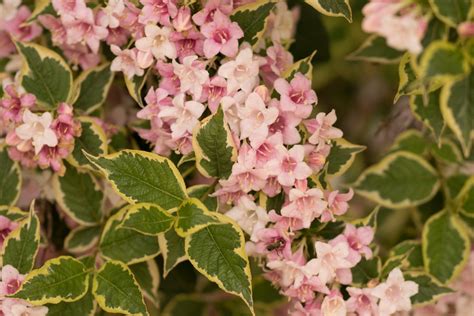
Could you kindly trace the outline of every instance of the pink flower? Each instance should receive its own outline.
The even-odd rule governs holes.
[[[74,120],[73,111],[71,106],[63,102],[59,104],[58,111],[58,115],[51,125],[51,127],[59,138],[64,141],[72,141],[76,137],[80,136],[81,127],[80,123],[76,120]]]
[[[265,82],[268,86],[274,85],[275,80],[281,76],[281,74],[293,64],[293,57],[284,47],[279,44],[275,44],[266,50],[267,55],[265,59],[265,64],[261,66],[262,75]]]
[[[105,27],[108,27],[112,29],[118,28],[120,25],[120,19],[125,10],[125,5],[123,0],[109,0],[106,7],[103,8],[101,12],[103,13],[100,19],[100,24]]]
[[[279,155],[279,151],[278,149],[283,143],[283,141],[281,133],[277,133],[265,139],[259,146],[255,148],[257,162],[257,166],[263,168],[266,164],[272,160],[278,159]]]
[[[174,19],[173,18],[172,24],[174,28],[177,32],[185,32],[190,30],[194,27],[193,26],[191,19],[191,9],[188,7],[180,7],[178,11],[178,13]]]
[[[86,44],[90,48],[93,53],[97,54],[100,46],[100,41],[106,38],[108,34],[107,28],[103,26],[96,24],[94,13],[91,9],[87,8],[80,18],[70,15],[63,15],[61,19],[66,28],[67,35],[67,39],[66,41],[68,45],[80,44]]]
[[[290,256],[284,259],[274,260],[267,263],[267,267],[275,272],[277,272],[279,277],[278,284],[283,288],[287,288],[291,286],[295,286],[298,287],[304,282],[305,278],[310,278],[316,275],[317,271],[315,269],[316,260],[314,258],[307,263],[301,248]]]
[[[169,93],[165,89],[159,88],[156,89],[150,88],[146,96],[145,97],[146,107],[141,110],[137,113],[137,117],[142,119],[146,119],[150,120],[153,116],[154,117],[158,115],[161,108],[165,106],[172,106],[172,100],[169,96]]]
[[[208,0],[205,5],[203,9],[195,14],[194,14],[192,18],[195,23],[200,26],[206,23],[212,22],[213,19],[216,12],[219,12],[229,16],[233,8],[231,2],[226,0]]]
[[[276,228],[273,227],[269,228],[264,228],[259,230],[256,235],[258,242],[252,247],[252,251],[256,254],[261,255],[266,255],[267,259],[271,261],[290,257],[291,255],[291,240],[288,233],[283,230]],[[250,252],[249,255],[253,255]]]
[[[243,195],[238,201],[237,205],[224,214],[235,220],[239,225],[246,233],[250,235],[250,240],[254,242],[258,242],[258,233],[263,229],[264,229],[269,220],[266,210],[261,207],[256,205],[254,201],[247,195]]]
[[[347,315],[347,311],[346,304],[338,290],[333,290],[330,295],[326,296],[323,301],[321,307],[321,309],[322,315],[327,316],[345,316]]]
[[[86,4],[84,0],[52,0],[52,5],[55,10],[60,16],[65,15],[73,15],[74,17],[81,18],[85,16],[86,14],[87,8]]]
[[[249,138],[251,145],[255,147],[260,145],[265,140],[268,135],[268,126],[274,122],[278,115],[278,109],[274,108],[266,108],[265,104],[261,97],[256,92],[249,94],[245,102],[245,106],[240,108],[239,115],[241,119],[240,124],[241,139]]]
[[[192,131],[199,121],[199,117],[201,116],[205,109],[204,105],[198,102],[194,101],[185,101],[185,95],[182,93],[174,97],[172,101],[173,106],[163,107],[158,115],[160,118],[174,121],[170,126],[172,132],[171,134],[173,139],[177,139],[183,136],[187,133],[192,133]]]
[[[182,65],[174,60],[173,61],[174,72],[180,81],[180,92],[187,92],[193,95],[194,99],[198,100],[201,96],[202,91],[202,87],[206,82],[209,78],[209,74],[205,68],[205,64],[197,60],[199,58],[195,55],[191,55],[193,56],[188,56],[183,59]]]
[[[348,312],[353,312],[360,316],[378,316],[378,312],[377,299],[372,294],[372,290],[367,288],[361,289],[352,287],[348,287],[347,290],[350,296],[350,297],[346,303],[347,308]]]
[[[139,64],[141,68],[146,68],[150,66],[153,61],[153,57],[158,60],[164,60],[167,58],[173,59],[177,57],[175,46],[169,41],[169,37],[172,31],[170,28],[166,27],[161,28],[155,25],[149,24],[145,26],[145,37],[141,38],[136,41],[135,45],[139,51],[138,56]]]
[[[3,58],[8,57],[13,53],[14,53],[16,49],[14,44],[11,39],[8,32],[0,30],[0,58]]]
[[[184,58],[188,56],[194,55],[198,55],[200,56],[204,55],[203,46],[204,38],[202,34],[194,29],[184,32],[173,32],[170,37],[170,39],[175,45],[178,57],[180,62],[183,62]]]
[[[170,95],[174,95],[178,94],[180,86],[180,81],[177,75],[175,75],[173,65],[169,63],[166,63],[160,60],[158,60],[155,66],[161,78],[159,85],[159,87],[167,91]]]
[[[326,207],[327,203],[323,200],[324,194],[320,189],[316,188],[308,189],[306,185],[306,181],[297,181],[297,187],[289,190],[289,197],[290,203],[285,206],[281,209],[281,216],[296,218],[300,220],[302,224],[302,228],[309,228],[313,220],[318,217]],[[300,182],[304,182],[304,185],[299,185]]]
[[[329,289],[321,281],[317,276],[313,276],[309,277],[305,277],[301,283],[294,284],[289,287],[283,291],[283,294],[291,298],[296,298],[302,302],[311,301],[315,298],[316,292],[325,293],[329,293]]]
[[[293,112],[289,111],[283,111],[281,107],[281,103],[275,99],[270,100],[270,108],[274,108],[278,109],[279,113],[277,118],[269,127],[269,132],[273,134],[276,133],[281,133],[283,137],[283,143],[288,145],[292,145],[300,142],[301,138],[300,134],[297,127],[301,122],[301,118],[297,117]]]
[[[75,65],[80,65],[83,70],[86,70],[90,68],[94,67],[98,65],[100,61],[100,56],[91,52],[87,46],[80,44],[76,44],[74,45],[66,45],[62,46],[64,54],[71,63]]]
[[[302,145],[294,145],[291,149],[287,150],[284,146],[280,146],[280,155],[279,159],[275,161],[269,166],[269,170],[271,170],[273,175],[277,176],[278,182],[283,186],[292,186],[296,180],[303,180],[310,176],[312,172],[311,168],[304,162],[304,149]]]
[[[44,27],[48,29],[50,31],[52,36],[52,40],[55,45],[62,45],[66,43],[67,35],[67,31],[65,27],[59,18],[56,18],[52,15],[49,14],[39,15],[38,19]]]
[[[160,118],[156,117],[151,117],[151,127],[149,130],[137,128],[134,129],[139,133],[140,137],[150,142],[154,148],[154,152],[160,155],[167,156],[171,153],[171,150],[175,148],[176,144],[171,135],[171,130],[169,124],[164,122]]]
[[[349,206],[347,202],[352,199],[354,193],[352,189],[349,189],[349,192],[344,194],[340,194],[338,190],[329,192],[325,192],[326,200],[327,198],[328,205],[327,209],[323,211],[323,213],[321,216],[321,221],[323,222],[334,221],[335,219],[334,215],[340,216],[347,212]]]
[[[28,42],[34,39],[40,35],[43,29],[37,24],[33,22],[33,23],[26,25],[24,24],[31,15],[31,11],[29,10],[27,6],[21,6],[12,20],[6,21],[3,26],[5,31],[14,39],[18,41]]]
[[[170,26],[170,17],[173,18],[177,15],[178,11],[176,3],[176,0],[139,0],[143,5],[139,19],[139,22],[143,24],[154,23],[160,22],[159,23],[166,26]]]
[[[240,148],[237,162],[233,165],[232,169],[232,173],[228,180],[222,181],[222,184],[227,185],[234,184],[238,185],[243,192],[247,193],[252,190],[254,191],[258,191],[264,187],[268,174],[266,170],[260,168],[256,168],[256,154],[254,150],[250,148],[250,146],[244,143]]]
[[[352,267],[352,264],[346,259],[349,253],[349,247],[347,243],[341,242],[334,245],[318,241],[315,243],[315,247],[317,256],[317,267],[318,275],[323,283],[332,282],[337,275],[338,270],[347,270]]]
[[[317,145],[317,144],[344,136],[341,130],[332,126],[336,122],[337,118],[334,109],[330,113],[326,114],[321,112],[316,115],[316,118],[305,121],[304,123],[308,131],[312,135],[308,138],[309,143]]]
[[[224,63],[219,67],[218,72],[219,75],[227,79],[228,83],[228,92],[230,93],[241,89],[249,94],[258,83],[259,65],[260,64],[258,58],[254,56],[251,47],[243,45],[241,50],[237,55],[234,60],[230,60]]]
[[[112,71],[122,71],[130,80],[135,76],[141,76],[144,74],[144,70],[138,65],[137,57],[138,51],[136,48],[132,49],[126,49],[122,50],[117,46],[111,44],[111,50],[117,57],[112,61],[111,68]]]
[[[237,54],[238,48],[238,39],[242,38],[244,34],[241,28],[236,22],[232,22],[227,16],[218,11],[217,10],[213,17],[213,21],[202,25],[201,32],[206,38],[204,42],[204,53],[207,58],[213,57],[220,52],[226,56],[233,57]]]
[[[207,100],[208,106],[212,113],[216,112],[222,98],[227,95],[227,83],[225,79],[217,75],[212,78],[205,84],[203,88],[203,92],[201,96],[201,102],[206,102]]]
[[[312,169],[314,173],[320,172],[326,163],[326,159],[330,153],[331,147],[329,144],[324,143],[320,143],[317,147],[310,144],[303,145],[305,150],[305,161],[308,165]]]
[[[2,4],[0,4],[0,28],[2,27],[1,23],[13,19],[16,14],[21,3],[21,0],[4,0]]]
[[[5,265],[1,270],[0,292],[0,296],[10,295],[16,292],[20,287],[25,277],[19,273],[17,269],[10,265]]]
[[[364,255],[366,259],[370,259],[372,256],[372,250],[368,246],[372,241],[374,236],[374,232],[372,228],[368,226],[364,226],[357,228],[350,224],[346,224],[343,234],[338,236],[329,243],[334,244],[342,241],[346,242],[349,246],[349,253],[348,260],[355,266],[361,259],[362,255]]]
[[[65,168],[62,160],[66,158],[70,154],[72,150],[71,143],[65,144],[61,143],[55,147],[50,147],[44,146],[37,156],[38,161],[38,165],[43,169],[50,168],[55,172],[59,174],[60,176],[64,174]]]
[[[0,301],[0,312],[5,316],[20,316],[24,315],[31,316],[46,316],[48,312],[48,308],[45,306],[33,306],[24,300],[7,298]]]
[[[39,116],[33,113],[26,109],[23,115],[23,124],[17,127],[15,130],[16,135],[23,141],[28,141],[32,140],[32,144],[35,149],[35,154],[38,154],[44,145],[51,147],[55,147],[58,143],[57,137],[53,130],[51,129],[52,117],[50,113],[46,112]]]
[[[9,84],[3,89],[6,93],[3,99],[0,99],[0,104],[3,108],[1,113],[4,120],[12,121],[17,123],[21,122],[23,114],[24,109],[30,108],[34,106],[36,102],[36,98],[33,94],[27,93],[19,95],[13,84]]]
[[[398,0],[389,1],[373,0],[365,5],[362,11],[365,17],[362,23],[362,29],[366,32],[378,34],[386,38],[388,45],[396,49],[403,50],[407,50],[415,54],[420,53],[422,49],[421,40],[423,39],[427,26],[427,22],[425,18],[419,14],[420,8],[416,5]]]
[[[311,88],[311,81],[302,74],[297,72],[289,84],[285,79],[280,78],[275,81],[275,89],[280,95],[281,108],[285,111],[291,111],[301,118],[307,118],[311,113],[313,104],[317,103],[317,97],[315,92]]]
[[[4,241],[10,233],[18,227],[17,223],[4,216],[0,215],[0,249],[2,249]]]
[[[395,268],[390,273],[386,281],[372,289],[372,295],[380,299],[379,306],[380,313],[383,315],[388,315],[400,311],[409,311],[411,308],[411,304],[410,297],[418,293],[418,284],[412,281],[405,281],[402,273],[399,268]]]
[[[466,38],[473,37],[474,35],[474,22],[470,21],[466,21],[458,25],[457,30],[458,33],[460,37]]]

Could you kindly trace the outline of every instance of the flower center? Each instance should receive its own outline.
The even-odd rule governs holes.
[[[294,171],[297,165],[297,164],[296,160],[291,157],[287,157],[283,159],[282,164],[282,168],[284,172],[288,173]]]
[[[16,292],[19,288],[20,286],[20,282],[18,280],[14,279],[9,282],[6,287],[7,293],[8,294],[12,294]]]
[[[305,95],[304,91],[297,91],[293,90],[290,94],[290,99],[295,103],[299,104],[303,104],[305,100]]]
[[[228,30],[224,29],[219,29],[214,32],[213,39],[214,41],[220,44],[224,44],[229,40],[230,36]]]

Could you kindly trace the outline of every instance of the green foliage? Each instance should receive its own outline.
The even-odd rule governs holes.
[[[439,181],[436,172],[431,165],[426,162],[423,158],[412,153],[404,151],[398,151],[387,156],[380,162],[364,171],[354,185],[357,192],[362,195],[384,206],[391,208],[399,208],[418,205],[429,200],[436,192],[439,186]]]
[[[352,22],[352,11],[348,0],[305,0],[305,2],[309,4],[321,13],[325,15],[337,17],[344,17],[348,22]]]
[[[443,283],[447,283],[460,273],[465,265],[469,256],[470,250],[470,241],[466,231],[459,218],[455,215],[451,214],[447,211],[442,211],[432,216],[426,224],[423,230],[423,237],[422,246],[424,263],[426,271]]]
[[[383,37],[371,36],[355,51],[347,57],[350,60],[356,60],[387,64],[390,63],[397,63],[404,53],[392,48],[387,45],[385,40]]]
[[[242,42],[247,42],[253,45],[257,42],[262,33],[264,32],[267,19],[271,11],[275,5],[275,1],[271,0],[258,0],[245,5],[239,7],[232,13],[230,17],[232,21],[237,22],[243,31],[244,35]]]
[[[108,261],[94,275],[92,292],[100,307],[104,310],[110,313],[116,313],[130,315],[149,315],[144,302],[143,297],[138,284],[133,274],[125,264],[115,261]]]
[[[66,102],[70,97],[72,90],[72,73],[65,61],[55,52],[45,47],[36,44],[28,43],[21,43],[17,43],[18,50],[25,62],[26,66],[22,69],[21,76],[21,81],[22,85],[26,91],[35,95],[39,104],[44,107],[50,109],[56,108],[60,102]]]
[[[327,170],[327,174],[336,176],[344,173],[352,164],[357,154],[363,151],[367,147],[353,144],[342,138],[334,140],[333,146],[327,159],[328,163]]]
[[[183,238],[200,230],[206,227],[211,224],[219,222],[215,215],[214,215],[208,210],[204,204],[197,199],[193,198],[187,200],[180,205],[177,211],[177,218],[175,226],[176,233]]]
[[[122,222],[119,227],[121,228],[132,229],[140,233],[147,235],[157,235],[167,231],[174,225],[175,218],[159,206],[148,203],[138,203],[130,206]]]
[[[84,72],[75,80],[74,85],[77,92],[79,92],[77,99],[74,103],[74,109],[83,113],[91,113],[97,109],[105,101],[114,76],[110,69],[110,64],[103,64],[103,65],[90,69]]]
[[[73,302],[78,300],[86,294],[89,286],[89,271],[83,263],[73,257],[63,256],[48,261],[40,268],[29,273],[25,279],[20,289],[12,297],[24,299],[34,304],[42,304],[51,303],[55,304],[61,302]]]
[[[104,195],[98,187],[93,177],[88,172],[79,172],[76,168],[66,163],[66,170],[64,176],[55,175],[53,180],[55,196],[57,202],[66,213],[77,222],[83,225],[95,225],[99,223],[102,217],[101,211],[102,207],[102,203]]]
[[[230,174],[234,163],[237,157],[237,151],[230,131],[224,119],[224,113],[220,106],[216,113],[210,116],[203,121],[193,134],[193,147],[196,159],[196,166],[200,173],[208,177],[215,177],[221,179],[226,179]]]
[[[2,266],[9,264],[16,268],[21,274],[26,274],[33,268],[38,250],[40,241],[40,225],[39,220],[34,211],[34,203],[32,203],[28,217],[21,222],[18,227],[5,238],[2,251],[1,262]]]
[[[22,181],[20,168],[19,168],[18,164],[10,159],[6,150],[0,147],[0,205],[14,205],[19,198]]]
[[[418,285],[418,293],[411,298],[412,304],[417,305],[424,305],[433,302],[442,296],[453,292],[450,288],[446,287],[441,284],[428,274],[421,272],[412,273],[404,274],[405,279],[416,282]]]

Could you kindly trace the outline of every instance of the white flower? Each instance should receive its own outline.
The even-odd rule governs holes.
[[[241,89],[247,93],[250,93],[254,87],[258,84],[259,62],[253,55],[252,48],[244,46],[238,54],[235,59],[222,64],[218,70],[218,74],[228,80],[228,92],[234,92],[239,89]]]
[[[32,143],[35,149],[35,154],[38,154],[40,152],[44,145],[46,145],[50,147],[54,147],[58,144],[58,140],[56,135],[50,127],[52,121],[52,117],[50,113],[46,112],[39,116],[33,113],[26,109],[23,115],[23,124],[19,126],[15,129],[15,132],[19,138],[25,141],[32,140]]]
[[[180,92],[188,92],[192,94],[195,100],[200,99],[202,92],[202,86],[207,82],[209,78],[209,74],[201,62],[197,61],[198,57],[195,55],[184,57],[182,65],[174,60],[173,61],[174,72],[178,77],[180,81]]]
[[[6,21],[10,20],[14,18],[21,3],[21,0],[3,0],[3,4],[0,4],[0,21]]]
[[[177,57],[176,49],[173,43],[169,42],[169,37],[172,31],[170,28],[166,27],[161,28],[156,25],[149,24],[145,26],[145,37],[141,38],[136,41],[135,45],[139,51],[139,60],[140,58],[140,54],[151,54],[158,60],[165,60],[167,56],[168,58],[173,59]],[[150,65],[148,65],[142,68],[146,68]]]
[[[119,17],[120,17],[125,9],[125,5],[123,0],[109,0],[106,7],[103,9],[104,15],[101,20],[103,26],[106,26],[110,28],[115,28],[119,27],[120,23]]]
[[[249,234],[252,241],[257,242],[258,240],[257,236],[257,232],[263,229],[268,222],[269,218],[266,210],[261,207],[256,205],[248,196],[242,196],[239,200],[238,205],[229,210],[225,215],[235,220],[245,232]]]
[[[172,102],[174,106],[169,106],[163,107],[158,115],[161,118],[169,120],[176,120],[170,125],[172,133],[172,138],[175,139],[185,136],[186,133],[191,133],[194,128],[199,121],[199,117],[201,116],[205,109],[204,105],[198,102],[194,101],[185,101],[185,93],[181,93],[174,97]]]
[[[372,290],[372,295],[380,299],[379,306],[380,315],[389,315],[399,311],[409,311],[411,308],[411,304],[410,297],[418,293],[418,284],[412,281],[405,281],[401,269],[397,268],[391,271],[386,281],[380,284]]]

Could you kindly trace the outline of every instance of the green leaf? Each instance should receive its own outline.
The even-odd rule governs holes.
[[[431,276],[425,273],[421,272],[410,272],[404,274],[405,280],[414,282],[418,284],[418,293],[410,298],[413,305],[417,306],[424,305],[435,302],[441,297],[445,295],[454,292],[450,288],[443,286]]]
[[[89,271],[83,263],[72,257],[66,256],[62,256],[47,261],[41,268],[31,271],[26,277],[19,290],[10,297],[23,299],[35,305],[43,305],[49,303],[55,304],[61,302],[73,302],[78,300],[84,296],[87,292],[89,284]]]
[[[19,197],[22,183],[21,172],[19,165],[15,162],[10,159],[8,155],[7,150],[0,148],[0,205],[14,205],[17,201]]]
[[[95,314],[96,307],[96,303],[90,289],[84,296],[78,300],[74,302],[61,302],[57,304],[48,304],[48,316],[87,316],[85,315],[92,316]],[[91,289],[91,281],[90,284]]]
[[[356,154],[362,152],[367,147],[353,144],[342,138],[340,138],[333,141],[333,145],[327,158],[328,163],[327,172],[328,175],[333,175],[335,176],[340,175],[347,171],[352,164],[355,158]]]
[[[425,79],[445,81],[459,77],[467,73],[469,69],[468,61],[461,50],[453,44],[441,40],[439,41],[435,41],[430,44],[423,53],[420,63],[420,76]]]
[[[103,129],[93,119],[85,117],[80,117],[82,131],[80,137],[75,138],[75,146],[68,160],[74,167],[83,168],[94,170],[90,164],[83,151],[95,156],[107,154],[107,138]]]
[[[458,201],[460,208],[460,210],[465,212],[467,215],[472,216],[474,217],[474,176],[471,176],[466,182],[456,198]]]
[[[2,205],[0,205],[0,216],[4,216],[13,221],[17,221],[26,218],[28,215],[28,213],[23,211],[20,209],[14,206]]]
[[[57,107],[60,102],[67,102],[71,94],[72,89],[72,73],[67,64],[57,53],[49,49],[39,45],[31,43],[21,43],[17,43],[18,50],[24,61],[24,66],[21,71],[21,81],[22,85],[26,91],[35,95],[37,99],[38,104],[48,109],[53,109]]]
[[[101,231],[101,226],[79,226],[71,231],[66,238],[64,244],[65,249],[72,253],[78,254],[83,253],[89,250],[93,247],[98,243]]]
[[[390,257],[387,260],[383,265],[380,276],[381,281],[382,280],[386,279],[386,278],[393,269],[398,268],[404,269],[407,265],[407,258],[409,254],[410,253],[406,253],[404,254],[398,255]]]
[[[88,159],[104,173],[107,179],[122,197],[130,203],[143,202],[153,203],[167,210],[178,207],[187,196],[184,181],[176,168],[170,160],[152,153],[134,150],[124,150],[117,153],[100,157],[95,157],[88,155]]]
[[[103,257],[110,260],[117,260],[127,264],[131,264],[146,261],[158,255],[160,250],[157,237],[141,234],[135,230],[122,228],[118,228],[126,213],[132,206],[127,206],[111,217],[110,217],[105,226],[100,240],[99,249]]]
[[[60,207],[64,211],[75,221],[83,225],[95,225],[101,221],[102,215],[102,202],[104,197],[102,192],[93,178],[88,172],[80,172],[70,164],[66,164],[66,170],[64,176],[55,175],[53,179],[53,186],[56,200]]]
[[[469,237],[458,217],[454,215],[450,215],[447,211],[442,211],[432,216],[425,225],[423,232],[422,246],[424,263],[426,271],[443,283],[447,283],[458,275],[463,269],[468,259],[470,252],[470,242]]]
[[[446,163],[456,163],[462,160],[462,154],[456,145],[451,140],[447,139],[442,139],[439,146],[434,144],[431,147],[431,152],[434,157],[439,160]]]
[[[238,225],[229,220],[220,214],[220,221],[226,224],[212,224],[193,234],[189,235],[185,238],[185,248],[189,260],[196,269],[210,280],[215,283],[223,290],[227,292],[241,297],[253,312],[253,305],[250,268],[247,256],[245,252],[245,241],[244,236]]]
[[[407,269],[413,270],[424,269],[423,257],[422,253],[421,242],[416,240],[405,240],[392,248],[390,252],[390,256],[393,257],[403,255],[408,253],[407,259],[408,265]]]
[[[139,263],[129,266],[129,267],[140,287],[145,297],[149,299],[153,304],[158,305],[159,301],[158,296],[158,290],[160,278],[159,271],[156,261],[152,259],[147,261]]]
[[[369,226],[374,230],[372,231],[377,231],[378,222],[378,218],[380,207],[376,206],[366,217],[358,219],[357,219],[351,223],[357,227],[365,226]]]
[[[158,236],[161,253],[163,257],[163,277],[165,278],[172,269],[177,265],[187,259],[184,247],[185,242],[184,239],[177,234],[173,228],[165,233]]]
[[[81,73],[74,83],[75,88],[79,93],[78,97],[74,104],[74,109],[84,113],[89,114],[97,109],[102,105],[106,98],[114,76],[110,69],[110,64],[103,64],[103,65],[93,68]]]
[[[417,119],[425,124],[433,134],[438,141],[445,127],[445,123],[441,113],[440,102],[440,91],[439,89],[424,95],[414,95],[410,97],[410,107],[414,115]]]
[[[142,77],[135,76],[131,79],[130,79],[126,76],[124,76],[124,80],[128,91],[130,95],[141,107],[145,106],[143,102],[142,95],[142,90],[146,82],[146,80],[150,71],[151,67],[145,72],[145,73]]]
[[[259,1],[254,1],[242,6],[240,6],[234,11],[232,13],[230,17],[232,21],[237,22],[241,28],[244,34],[244,38],[240,40],[243,42],[247,42],[253,45],[257,42],[265,30],[266,24],[271,11],[275,5],[275,1],[271,0],[257,0]]]
[[[191,197],[196,198],[202,201],[207,208],[212,211],[216,211],[218,206],[217,199],[216,197],[213,197],[209,195],[214,192],[214,186],[210,185],[200,184],[196,185],[194,185],[190,187],[188,187],[187,192],[190,198]]]
[[[398,135],[394,143],[390,149],[390,152],[401,151],[407,151],[411,152],[415,154],[422,155],[426,152],[427,146],[428,145],[426,140],[423,136],[418,130],[411,129],[406,131],[405,131]]]
[[[464,174],[454,174],[446,179],[446,185],[448,189],[448,193],[450,198],[453,199],[457,197],[465,185],[469,178],[469,176]]]
[[[347,57],[348,60],[363,61],[377,63],[387,64],[394,63],[398,63],[403,55],[403,52],[397,50],[390,47],[386,44],[385,38],[373,35],[368,38],[359,48],[348,56]]]
[[[387,156],[377,164],[368,168],[363,172],[354,185],[355,190],[361,195],[386,207],[393,208],[402,208],[410,206],[415,206],[427,201],[434,196],[439,187],[439,180],[436,172],[431,165],[422,158],[412,153],[404,151],[398,151]]]
[[[316,53],[314,50],[312,54],[307,57],[300,60],[299,60],[290,67],[286,69],[282,76],[283,77],[287,79],[289,81],[293,78],[295,74],[299,72],[307,77],[311,80],[312,78],[313,69],[312,60]]]
[[[162,208],[156,205],[148,203],[139,203],[129,207],[127,212],[119,228],[132,229],[146,235],[157,235],[167,231],[174,225],[175,218]]]
[[[109,261],[104,264],[94,276],[92,292],[100,307],[104,310],[110,313],[116,313],[130,315],[148,315],[141,291],[138,284],[129,268],[124,263],[113,261]]]
[[[20,274],[27,274],[33,268],[38,250],[40,241],[40,225],[39,220],[34,211],[34,203],[31,203],[30,210],[28,218],[22,221],[18,227],[5,238],[3,246],[1,265],[3,266],[8,264],[13,266],[18,270]]]
[[[193,315],[200,316],[206,315],[207,309],[207,303],[201,298],[197,295],[181,294],[173,297],[171,301],[167,304],[163,311],[162,316],[174,316]]]
[[[452,27],[456,28],[458,24],[467,20],[468,13],[472,4],[471,0],[453,0],[449,1],[441,0],[428,0],[436,16],[445,23]]]
[[[422,93],[422,87],[417,83],[418,81],[416,73],[410,60],[412,58],[410,53],[408,52],[403,55],[400,61],[398,72],[399,72],[399,84],[397,93],[395,98],[394,103],[398,101],[399,97],[403,95],[409,95]]]
[[[352,22],[352,11],[348,0],[305,0],[305,2],[309,4],[321,13],[328,16],[337,17],[344,17],[348,22]]]
[[[381,262],[380,257],[376,256],[368,260],[364,258],[354,267],[351,269],[352,273],[352,282],[357,285],[365,285],[370,281],[378,278],[381,272],[382,267],[381,266]]]
[[[470,150],[474,136],[474,71],[471,71],[469,75],[458,81],[450,81],[442,88],[440,101],[441,107],[441,112],[446,123],[453,132],[461,144],[465,154],[467,156]]]
[[[237,150],[233,140],[232,135],[228,126],[224,119],[224,114],[220,106],[216,113],[206,118],[193,132],[193,147],[196,159],[196,166],[200,173],[207,177],[213,177],[221,179],[227,179],[231,173],[233,164],[237,157]]]
[[[35,20],[40,15],[44,13],[47,9],[52,8],[51,4],[51,0],[35,0],[34,3],[34,9],[30,16],[28,18],[26,22],[28,24]]]
[[[182,203],[178,208],[177,215],[177,219],[175,223],[175,230],[178,235],[182,237],[185,237],[198,231],[211,224],[219,222],[215,215],[209,211],[205,205],[199,200],[195,198],[191,198]]]

